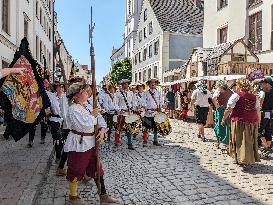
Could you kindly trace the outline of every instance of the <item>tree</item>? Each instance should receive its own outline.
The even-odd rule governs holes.
[[[123,79],[127,79],[131,80],[132,78],[132,67],[131,60],[128,58],[124,58],[126,59],[116,62],[113,66],[110,75],[110,80],[109,80],[111,84],[118,84],[119,81]]]

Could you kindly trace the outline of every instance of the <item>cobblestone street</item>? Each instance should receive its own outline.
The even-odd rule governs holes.
[[[239,166],[234,163],[233,159],[224,155],[214,146],[212,129],[206,129],[206,135],[209,140],[204,143],[196,137],[195,124],[172,120],[173,132],[168,138],[164,140],[164,146],[160,147],[155,147],[150,144],[148,148],[143,148],[139,139],[134,142],[137,151],[128,151],[125,140],[117,152],[112,152],[112,143],[104,145],[102,149],[102,158],[106,173],[105,178],[108,193],[119,198],[123,202],[120,204],[133,205],[169,205],[212,204],[222,205],[223,204],[232,204],[236,205],[243,204],[273,204],[273,160],[263,160],[252,168],[250,172],[243,172]],[[40,205],[65,205],[68,198],[68,191],[66,179],[55,177],[56,165],[52,164],[47,177],[40,190],[39,196],[35,204]],[[93,181],[85,183],[80,183],[80,195],[91,204],[99,204],[95,186]]]

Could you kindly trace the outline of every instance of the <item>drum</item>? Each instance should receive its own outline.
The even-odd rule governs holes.
[[[169,120],[166,114],[164,113],[159,112],[155,115],[154,120],[155,122],[157,127],[158,133],[163,136],[169,135],[172,131],[172,128],[170,124]]]
[[[142,128],[142,121],[139,115],[135,114],[129,114],[125,116],[125,130],[130,133],[134,134],[139,133],[143,130],[141,130]]]

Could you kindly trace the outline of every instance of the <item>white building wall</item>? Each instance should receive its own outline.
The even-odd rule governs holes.
[[[217,45],[219,39],[217,30],[228,24],[228,42],[236,39],[245,37],[246,43],[249,35],[249,16],[262,10],[262,52],[256,53],[261,63],[273,63],[273,52],[271,49],[271,45],[272,17],[272,10],[273,0],[265,0],[261,3],[256,5],[249,8],[247,0],[229,0],[228,5],[220,10],[217,9],[217,4],[218,0],[208,0],[204,2],[204,14],[203,47],[206,48],[213,47]]]
[[[28,39],[30,47],[30,50],[34,58],[43,66],[43,60],[41,61],[36,55],[36,35],[43,43],[43,53],[47,61],[47,66],[52,69],[53,44],[52,39],[53,35],[52,11],[53,5],[52,1],[48,1],[38,0],[38,19],[36,16],[36,0],[23,1],[21,0],[10,0],[9,11],[9,21],[10,19],[9,28],[9,35],[0,26],[0,58],[1,60],[0,64],[0,68],[2,68],[2,60],[10,64],[13,59],[14,53],[19,46],[21,41],[24,36],[24,18],[28,19]],[[42,10],[43,27],[40,23],[40,7]],[[1,0],[0,10],[2,15],[2,2]],[[51,37],[51,41],[49,38],[49,27],[51,31],[50,35]],[[0,25],[2,24],[2,18],[0,18]],[[49,12],[49,7],[52,9]],[[43,22],[45,18],[45,23]],[[51,3],[50,7],[49,3]]]

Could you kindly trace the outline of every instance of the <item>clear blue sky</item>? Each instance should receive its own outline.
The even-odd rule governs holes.
[[[96,74],[97,82],[101,81],[103,76],[109,71],[111,63],[110,59],[112,48],[113,46],[118,47],[122,45],[124,29],[124,0],[55,0],[55,10],[58,15],[58,29],[61,34],[67,48],[74,60],[78,60],[80,64],[88,64],[90,69],[89,43],[88,42],[88,27],[90,20],[90,6],[93,5],[93,19],[96,25],[94,35],[95,58],[96,64]]]

